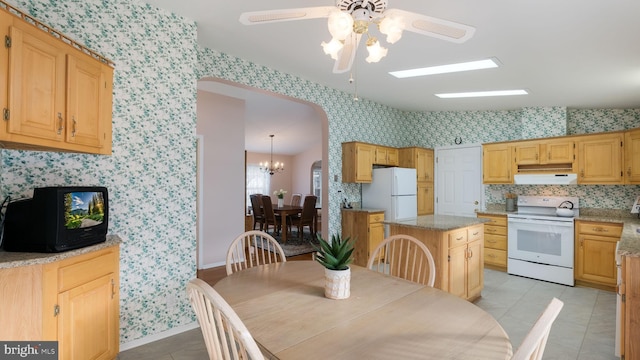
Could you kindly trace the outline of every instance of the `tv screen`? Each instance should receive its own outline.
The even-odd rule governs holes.
[[[65,211],[64,216],[66,229],[72,229],[85,228],[102,224],[104,221],[104,214],[105,204],[102,192],[94,191],[84,191],[82,192],[69,192],[64,194],[64,201]]]

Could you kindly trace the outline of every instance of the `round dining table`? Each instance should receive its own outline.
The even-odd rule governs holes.
[[[254,338],[267,358],[281,359],[509,359],[512,354],[512,347],[508,336],[500,325],[491,315],[472,303],[441,290],[371,271],[359,266],[351,265],[351,293],[349,299],[335,300],[324,297],[324,268],[315,261],[290,261],[288,262],[258,266],[237,272],[220,280],[214,287],[234,309]]]

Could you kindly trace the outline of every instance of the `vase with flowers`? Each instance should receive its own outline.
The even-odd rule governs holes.
[[[278,190],[274,191],[274,195],[276,195],[278,200],[277,199],[277,204],[278,208],[282,208],[284,204],[284,195],[288,192],[280,188],[280,190]]]

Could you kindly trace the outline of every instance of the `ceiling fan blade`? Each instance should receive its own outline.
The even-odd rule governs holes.
[[[344,46],[343,47],[338,54],[338,57],[334,64],[333,73],[343,73],[349,71],[351,68],[357,51],[358,45],[363,35],[361,34],[352,33],[352,36],[348,36],[345,40]]]
[[[397,9],[388,9],[382,14],[386,17],[398,17],[402,18],[405,25],[405,30],[457,43],[465,42],[473,36],[475,32],[475,28],[470,26],[442,19]]]
[[[334,6],[325,6],[321,7],[313,7],[301,8],[285,9],[269,10],[249,12],[245,12],[240,15],[239,21],[245,25],[251,25],[276,22],[320,18],[328,18],[331,11],[335,11],[336,7]]]

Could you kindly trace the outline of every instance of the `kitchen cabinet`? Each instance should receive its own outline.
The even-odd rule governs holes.
[[[620,318],[621,352],[622,358],[627,360],[636,359],[640,359],[640,327],[640,257],[635,256],[622,256],[621,283],[618,289],[618,293],[622,298],[620,311],[621,319]]]
[[[536,140],[516,143],[514,146],[515,150],[515,161],[519,168],[519,172],[533,169],[546,170],[558,170],[573,171],[573,164],[575,159],[574,150],[575,145],[573,140],[562,138],[563,139],[541,140]],[[537,167],[531,168],[530,165],[555,165],[546,167]]]
[[[622,224],[604,222],[596,222],[577,220],[575,228],[575,279],[578,284],[586,284],[598,287],[603,287],[609,290],[613,290],[617,282],[617,272],[615,260],[616,243],[618,242],[622,233]]]
[[[432,183],[428,182],[417,182],[417,216],[432,214],[434,213],[434,187]]]
[[[398,156],[399,152],[398,149],[384,146],[376,146],[375,151],[375,158],[373,163],[379,165],[394,166],[398,166]]]
[[[342,238],[350,237],[354,242],[353,262],[355,265],[366,266],[370,255],[373,251],[384,239],[384,211],[378,211],[372,212],[364,210],[355,210],[343,209],[341,221],[342,233]]]
[[[472,301],[480,297],[484,280],[484,256],[483,249],[484,237],[483,224],[477,224],[450,229],[447,227],[442,230],[429,226],[420,227],[421,218],[431,218],[431,216],[417,218],[417,225],[393,223],[389,225],[391,235],[400,234],[410,235],[423,242],[429,249],[434,259],[436,270],[436,278],[434,287],[451,293],[468,300]],[[459,217],[437,216],[440,221],[447,221],[456,222]]]
[[[1,68],[3,89],[2,103],[4,123],[0,128],[0,143],[7,148],[39,150],[54,150],[102,154],[111,154],[111,139],[113,71],[112,67],[24,20],[1,9],[1,30],[8,46],[4,47],[0,55],[3,59]]]
[[[499,215],[479,213],[476,217],[490,220],[484,224],[484,260],[485,266],[498,270],[505,271],[507,270],[507,256],[508,236],[507,219],[506,215]]]
[[[119,249],[117,245],[47,263],[5,268],[0,269],[0,280],[3,295],[0,299],[0,316],[6,324],[13,325],[0,327],[0,339],[16,341],[38,340],[58,341],[60,359],[114,359],[119,351]]]
[[[375,155],[375,150],[376,146],[371,144],[355,142],[347,142],[342,144],[342,182],[347,183],[372,183],[372,168]]]
[[[625,184],[640,184],[640,129],[635,129],[625,132],[625,139],[624,148],[625,152],[624,157],[626,166],[625,167]]]
[[[434,154],[433,149],[422,148],[418,147],[409,147],[399,149],[399,165],[403,167],[416,169],[417,191],[417,201],[418,205],[417,212],[417,216],[433,214],[434,210]]]
[[[623,173],[623,146],[624,134],[621,132],[616,132],[579,137],[576,141],[578,145],[578,184],[621,184],[624,182]]]
[[[513,166],[514,168],[513,148],[510,143],[496,143],[492,144],[483,144],[483,184],[509,184],[513,183]]]

